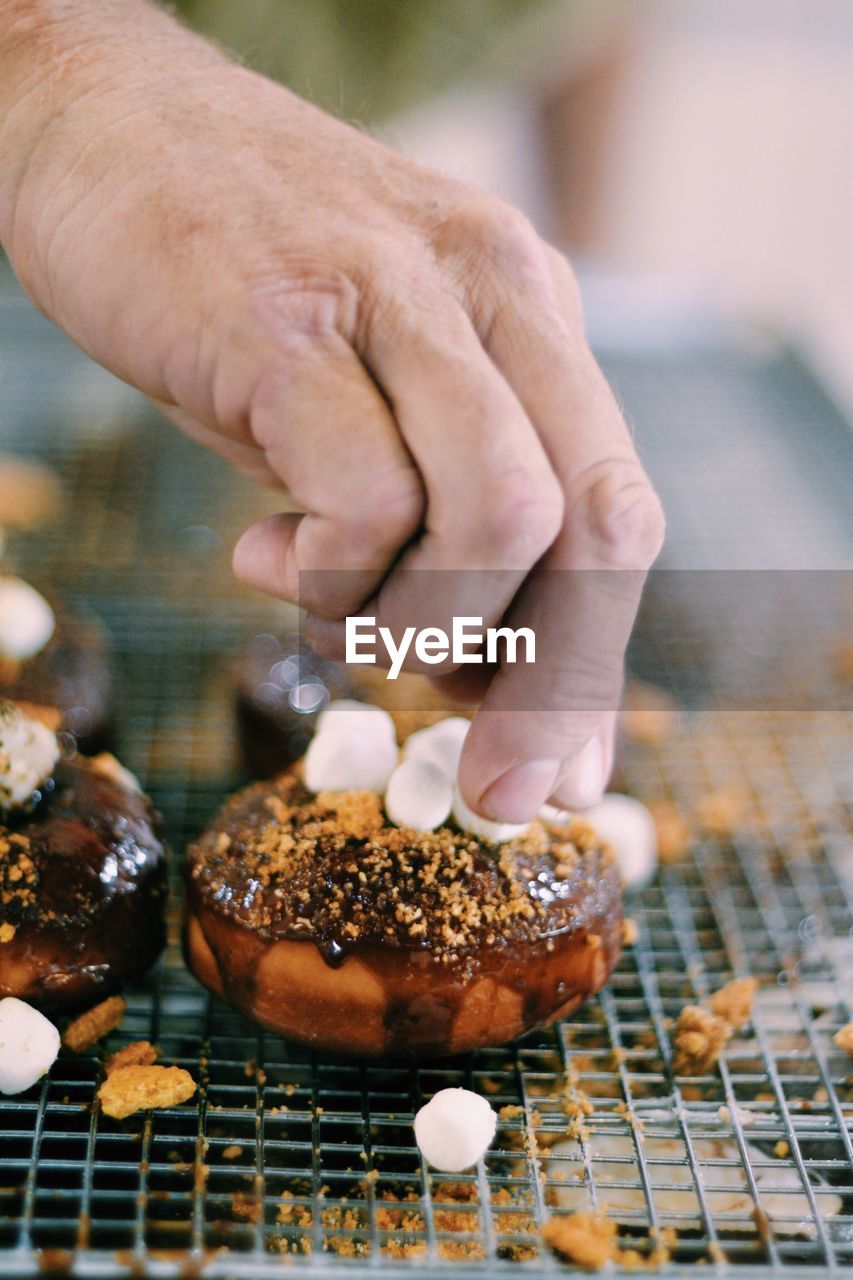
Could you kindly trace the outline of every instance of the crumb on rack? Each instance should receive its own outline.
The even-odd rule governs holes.
[[[758,980],[752,977],[744,977],[731,980],[711,996],[709,1002],[712,1013],[721,1018],[733,1028],[739,1028],[750,1020],[754,997],[758,987]]]
[[[243,1153],[243,1147],[237,1144],[231,1144],[223,1149],[221,1153],[223,1159],[228,1160],[235,1160],[240,1158]]]
[[[790,1145],[786,1140],[782,1139],[776,1142],[773,1148],[773,1154],[782,1160],[790,1154]]]
[[[13,940],[17,930],[15,925],[8,922],[3,922],[0,926],[0,944],[10,943]]]
[[[630,917],[625,917],[622,923],[623,941],[623,945],[627,947],[633,946],[637,942],[638,936],[638,927],[635,920]]]
[[[680,810],[673,802],[665,800],[652,800],[647,805],[654,823],[657,839],[659,860],[664,863],[673,863],[683,858],[689,847],[692,833],[690,823]]]
[[[62,1036],[63,1046],[75,1053],[85,1052],[111,1031],[117,1029],[123,1021],[127,1008],[125,1000],[119,996],[112,996],[82,1014],[68,1024]]]
[[[673,1038],[674,1053],[673,1068],[677,1074],[691,1076],[703,1074],[714,1067],[731,1033],[731,1027],[724,1019],[698,1005],[690,1004],[683,1008],[678,1017]]]
[[[853,1056],[853,1020],[839,1030],[833,1038],[835,1045],[843,1051]]]
[[[707,793],[698,804],[696,811],[698,820],[703,829],[712,834],[722,837],[731,836],[744,817],[747,807],[746,798],[740,793],[733,790],[721,790]]]
[[[126,1066],[112,1073],[101,1085],[97,1094],[103,1113],[116,1119],[123,1119],[140,1110],[171,1107],[187,1101],[197,1091],[195,1082],[187,1071],[176,1066],[166,1067],[152,1065],[148,1066]]]
[[[106,1075],[110,1076],[116,1071],[129,1066],[149,1066],[156,1063],[160,1051],[147,1040],[132,1042],[106,1059],[105,1068]]]
[[[619,1260],[620,1251],[616,1240],[618,1227],[615,1222],[593,1212],[579,1212],[565,1216],[554,1216],[547,1220],[542,1227],[542,1236],[548,1246],[564,1260],[590,1271],[601,1270],[607,1263]]]

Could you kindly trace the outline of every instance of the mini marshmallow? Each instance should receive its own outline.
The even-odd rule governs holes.
[[[407,738],[403,746],[403,760],[426,760],[442,769],[454,783],[456,778],[465,738],[470,728],[470,721],[462,717],[448,717],[433,725],[413,733]]]
[[[39,721],[27,715],[13,703],[0,700],[0,810],[26,806],[31,800],[34,792],[49,778],[60,755],[60,748],[55,734]]]
[[[621,875],[626,886],[641,887],[649,883],[657,870],[657,836],[654,821],[648,809],[635,798],[615,793],[608,793],[598,803],[580,815],[615,852]]]
[[[318,717],[315,730],[315,736],[325,732],[341,730],[358,734],[365,739],[372,738],[389,739],[396,744],[396,729],[392,718],[387,711],[379,707],[352,699],[338,699],[327,705]]]
[[[32,1006],[14,997],[0,998],[0,1094],[18,1094],[32,1087],[50,1068],[58,1055],[60,1047],[60,1034],[56,1027]]]
[[[538,816],[545,821],[559,825],[566,825],[571,821],[572,813],[568,810],[562,809],[545,802],[540,808]]]
[[[0,577],[0,655],[13,660],[26,660],[36,655],[48,644],[55,630],[55,616],[51,607],[41,594],[26,582],[16,576],[4,575]]]
[[[327,728],[313,738],[306,752],[304,764],[305,785],[311,792],[369,790],[382,794],[398,762],[398,751],[396,741],[381,734],[364,734],[359,729]]]
[[[440,1172],[457,1173],[474,1166],[483,1157],[494,1137],[498,1117],[484,1097],[463,1088],[447,1088],[440,1091],[416,1113],[414,1127],[417,1145],[428,1163]]]
[[[453,785],[443,770],[427,760],[412,759],[399,764],[388,781],[385,797],[385,810],[388,817],[395,825],[409,827],[422,831],[434,830],[444,824],[450,815],[453,801]]]
[[[470,809],[462,797],[458,785],[454,792],[453,811],[454,819],[460,828],[495,843],[503,843],[523,835],[529,830],[529,824],[512,824],[495,822],[480,816]]]

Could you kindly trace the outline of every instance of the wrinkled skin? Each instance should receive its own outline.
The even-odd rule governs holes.
[[[233,553],[237,576],[266,592],[307,605],[312,639],[330,653],[341,651],[343,617],[358,611],[390,627],[449,625],[455,612],[537,629],[537,665],[439,672],[454,688],[482,698],[459,775],[468,803],[489,816],[525,821],[548,796],[577,807],[596,800],[609,771],[623,656],[643,579],[661,544],[663,517],[616,403],[586,345],[576,286],[568,263],[506,204],[412,163],[224,56],[140,0],[8,0],[0,15],[0,237],[29,296],[94,358],[151,397],[182,429],[258,479],[285,489],[302,514],[284,513],[247,529]],[[480,577],[421,577],[408,569],[495,570]],[[332,568],[351,571],[331,582],[299,573]],[[571,577],[549,571],[600,570]]]

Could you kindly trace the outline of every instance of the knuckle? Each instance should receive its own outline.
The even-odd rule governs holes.
[[[590,540],[607,562],[618,568],[645,570],[651,566],[661,549],[665,532],[665,519],[659,499],[640,466],[624,462],[601,471],[574,506],[570,522],[580,534]]]
[[[548,550],[560,533],[564,514],[564,498],[556,479],[549,476],[536,476],[529,472],[519,470],[501,478],[490,495],[481,534],[493,558],[504,564],[512,560],[515,567],[532,565]]]
[[[467,201],[456,210],[452,222],[455,238],[479,257],[485,257],[493,267],[506,277],[515,280],[521,278],[528,281],[545,281],[548,277],[548,260],[545,246],[526,216],[510,204],[493,197],[480,197]]]
[[[360,304],[360,291],[356,283],[347,272],[324,262],[306,261],[287,263],[271,273],[262,273],[253,279],[250,286],[249,305],[250,318],[263,334],[280,346],[287,347],[331,335],[349,336],[355,330]]]

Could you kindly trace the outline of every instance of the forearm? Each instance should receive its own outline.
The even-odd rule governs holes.
[[[89,110],[102,113],[105,126],[112,113],[120,117],[133,108],[134,93],[174,65],[181,81],[192,76],[195,69],[225,60],[215,48],[189,32],[147,0],[0,0],[0,241],[10,251],[16,202],[29,173],[63,146],[63,125]]]

